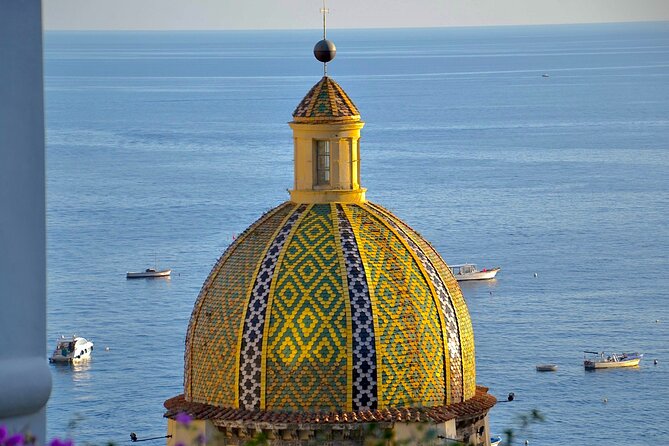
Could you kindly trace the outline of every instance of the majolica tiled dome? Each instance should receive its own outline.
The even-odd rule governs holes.
[[[286,202],[261,217],[226,250],[211,272],[198,297],[188,329],[185,356],[185,401],[210,406],[243,410],[300,413],[362,411],[412,407],[442,407],[475,398],[476,390],[472,325],[463,296],[446,263],[426,240],[386,209],[368,202],[361,204],[300,204]]]
[[[312,87],[295,109],[293,113],[294,122],[307,122],[312,123],[316,121],[326,120],[328,122],[334,122],[348,120],[360,120],[360,114],[356,106],[339,84],[330,77],[324,76],[321,80]]]

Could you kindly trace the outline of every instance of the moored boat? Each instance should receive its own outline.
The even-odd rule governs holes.
[[[153,268],[148,268],[142,272],[127,272],[126,277],[129,278],[147,278],[168,277],[172,274],[170,269],[162,270],[157,270]]]
[[[539,364],[537,365],[536,366],[536,371],[542,372],[557,371],[558,367],[556,364]]]
[[[501,269],[499,266],[491,269],[486,269],[478,270],[475,264],[469,263],[454,265],[448,265],[457,281],[482,280],[487,280],[494,279],[497,274]]]
[[[494,436],[490,438],[490,445],[492,446],[496,446],[500,445],[501,441],[501,437],[499,436]]]
[[[58,339],[56,347],[49,361],[55,363],[71,363],[85,360],[90,358],[94,346],[93,342],[82,337],[73,335],[70,339],[62,336]]]
[[[617,353],[608,354],[604,352],[600,352],[584,351],[584,367],[589,370],[611,368],[633,367],[637,366],[644,355],[636,352],[632,353]]]

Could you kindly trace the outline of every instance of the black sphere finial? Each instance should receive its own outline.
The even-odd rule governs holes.
[[[327,39],[327,32],[326,17],[330,10],[326,6],[326,0],[323,0],[323,6],[320,10],[323,16],[323,39],[316,43],[313,52],[316,59],[324,64],[323,70],[324,72],[324,76],[327,76],[327,63],[333,60],[336,54],[336,48],[333,42]]]
[[[335,58],[336,54],[336,48],[335,44],[331,40],[323,39],[316,43],[313,50],[315,58],[319,61],[323,63],[327,63],[331,61]]]

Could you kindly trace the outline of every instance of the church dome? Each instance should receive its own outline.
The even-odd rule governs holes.
[[[381,206],[369,202],[361,182],[361,130],[365,124],[347,93],[327,74],[311,88],[292,114],[294,181],[289,200],[266,213],[239,236],[221,256],[204,283],[194,307],[186,334],[184,393],[165,401],[169,432],[179,433],[174,425],[183,411],[198,421],[212,424],[228,437],[243,442],[260,429],[276,444],[306,444],[317,439],[357,438],[353,444],[364,444],[367,428],[379,422],[388,430],[404,424],[426,423],[439,428],[442,436],[468,442],[472,438],[488,442],[487,414],[496,401],[487,388],[476,385],[473,330],[467,307],[454,275],[435,249],[412,228]],[[397,434],[411,436],[410,430],[398,427]]]
[[[464,403],[479,394],[476,389],[472,324],[464,298],[450,270],[435,249],[412,228],[384,208],[367,201],[363,203],[284,203],[265,214],[245,231],[225,251],[206,280],[196,302],[187,331],[183,402],[211,407],[278,413],[338,413],[410,408],[435,408]]]

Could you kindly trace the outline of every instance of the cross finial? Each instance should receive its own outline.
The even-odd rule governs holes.
[[[327,40],[326,32],[327,28],[326,17],[329,12],[329,10],[326,5],[326,0],[323,0],[323,5],[320,11],[323,17],[323,39],[316,44],[314,48],[314,55],[316,59],[323,63],[323,72],[324,76],[327,76],[327,63],[334,59],[336,52],[336,47],[331,41]]]
[[[329,12],[329,10],[326,6],[326,0],[323,0],[323,6],[320,10],[323,16],[323,39],[326,39],[326,16]]]

